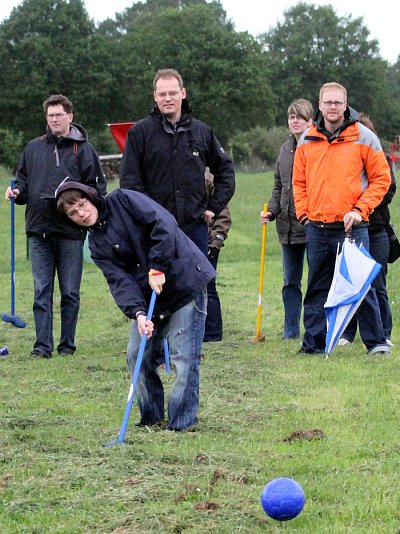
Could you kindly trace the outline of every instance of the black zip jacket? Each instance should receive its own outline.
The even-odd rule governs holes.
[[[46,236],[58,235],[74,239],[85,239],[86,230],[70,221],[57,212],[55,204],[55,191],[62,181],[68,176],[72,179],[95,187],[100,194],[104,195],[106,191],[106,181],[99,158],[93,146],[88,141],[86,132],[79,124],[71,124],[69,135],[61,138],[56,138],[48,127],[46,135],[31,140],[26,146],[20,158],[16,174],[15,187],[21,192],[15,200],[15,204],[26,205],[25,222],[27,236],[37,235]]]
[[[134,124],[129,130],[126,142],[120,170],[120,188],[135,190],[147,194],[174,215],[180,227],[188,234],[202,219],[203,212],[208,209],[218,215],[227,204],[233,195],[235,188],[235,176],[233,164],[208,126],[191,116],[187,100],[182,101],[182,116],[175,128],[169,123],[156,106],[150,116]],[[204,176],[207,165],[214,176],[215,191],[212,199],[208,200]]]

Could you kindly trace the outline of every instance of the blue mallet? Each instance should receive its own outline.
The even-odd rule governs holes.
[[[21,328],[26,328],[26,322],[19,317],[19,316],[15,314],[15,209],[14,198],[11,198],[11,314],[2,313],[1,317],[4,322],[11,323],[14,327]],[[11,180],[11,189],[14,190],[14,180]]]
[[[104,444],[103,447],[112,447],[116,445],[124,444],[124,438],[129,419],[132,406],[133,398],[135,394],[140,371],[147,339],[147,335],[143,333],[139,348],[131,383],[124,415],[118,438]],[[146,319],[151,320],[154,309],[156,294],[154,290],[153,290]]]

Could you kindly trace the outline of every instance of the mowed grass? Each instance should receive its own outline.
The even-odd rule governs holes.
[[[226,333],[222,343],[204,344],[201,371],[200,422],[195,432],[174,433],[133,426],[139,414],[134,404],[124,446],[105,449],[102,445],[118,435],[129,387],[124,353],[129,333],[129,322],[114,304],[102,274],[91,262],[85,263],[76,356],[37,361],[29,356],[34,339],[32,308],[32,281],[23,228],[23,208],[16,206],[16,312],[29,324],[23,330],[0,321],[0,346],[8,345],[11,355],[0,359],[0,533],[153,533],[397,533],[400,528],[399,466],[400,462],[399,420],[400,406],[399,359],[399,263],[390,266],[388,286],[394,318],[393,348],[391,357],[370,358],[359,339],[350,347],[336,348],[330,358],[296,355],[300,341],[282,341],[283,318],[281,253],[273,223],[268,227],[262,323],[265,342],[251,343],[256,327],[261,236],[259,214],[272,189],[273,173],[238,174],[237,191],[231,205],[234,224],[220,258],[218,278]],[[293,521],[279,523],[265,516],[260,503],[260,493],[268,481],[280,476],[296,478],[307,494],[303,512]],[[0,201],[0,311],[10,312],[9,203]],[[59,330],[59,296],[56,290],[54,303],[56,343]],[[400,230],[398,201],[395,197],[391,210],[394,223]],[[173,377],[163,374],[167,395]],[[10,176],[0,178],[0,192],[6,188]]]

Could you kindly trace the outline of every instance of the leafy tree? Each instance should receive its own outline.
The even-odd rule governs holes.
[[[15,131],[5,128],[0,128],[0,165],[1,165],[10,169],[14,169],[18,160],[18,156],[21,151],[23,147],[23,137],[21,132]]]
[[[136,5],[125,11],[125,16],[117,20],[120,29],[119,50],[125,61],[125,68],[121,74],[119,85],[124,92],[125,102],[123,109],[126,113],[125,120],[131,117],[138,119],[147,115],[153,104],[152,80],[158,68],[173,67],[180,71],[188,92],[188,98],[196,116],[213,127],[220,139],[225,142],[235,131],[248,129],[258,124],[271,126],[274,122],[274,102],[266,71],[266,60],[259,43],[246,33],[236,33],[231,23],[225,21],[225,13],[217,1],[209,4],[201,0],[194,2],[155,1],[150,0],[140,10]],[[179,7],[163,7],[167,5],[179,4]],[[100,26],[99,31],[106,29]]]
[[[231,148],[235,163],[242,166],[260,161],[264,162],[270,166],[274,165],[278,155],[280,147],[288,138],[288,131],[287,127],[274,127],[269,129],[257,126],[246,132],[239,132],[232,137],[231,142]]]
[[[348,90],[350,104],[357,109],[366,112],[376,119],[378,129],[387,128],[389,116],[381,111],[390,109],[390,97],[386,86],[382,82],[385,77],[387,65],[379,56],[378,41],[369,39],[369,31],[363,22],[363,18],[338,17],[331,5],[317,7],[301,2],[285,12],[284,20],[264,35],[262,40],[269,57],[272,85],[277,95],[280,111],[278,123],[285,123],[287,105],[294,99],[304,97],[317,104],[319,89],[325,82],[336,81],[343,84]]]
[[[2,79],[8,82],[3,85],[0,97],[0,114],[3,124],[10,124],[24,133],[25,139],[38,135],[45,127],[42,104],[46,97],[53,93],[63,93],[72,100],[77,110],[77,118],[88,128],[104,128],[104,124],[99,125],[98,116],[111,105],[112,91],[112,75],[104,68],[105,48],[100,36],[96,36],[94,24],[89,18],[81,0],[25,0],[21,5],[14,9],[10,17],[0,25],[0,69],[2,73]]]

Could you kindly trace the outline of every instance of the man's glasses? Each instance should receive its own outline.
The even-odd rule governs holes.
[[[53,114],[47,114],[47,118],[50,119],[56,119],[58,120],[67,115],[69,114],[67,113],[55,113]]]
[[[168,96],[172,99],[173,99],[177,98],[180,93],[180,91],[172,91],[168,92],[156,92],[156,96],[162,99],[164,99],[168,97]]]
[[[331,106],[339,107],[344,105],[346,103],[342,101],[333,101],[329,100],[327,101],[322,101],[322,104],[328,107],[333,107]]]

